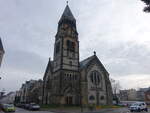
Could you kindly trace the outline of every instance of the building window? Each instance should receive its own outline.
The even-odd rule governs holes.
[[[74,75],[74,79],[77,80],[77,75]]]
[[[104,100],[104,96],[101,96],[100,99],[103,100]]]
[[[60,42],[56,43],[56,54],[59,53],[60,49]]]
[[[69,74],[67,74],[67,77],[69,81]]]
[[[69,65],[72,66],[72,61],[69,61]]]
[[[97,71],[92,71],[90,75],[91,82],[95,85],[99,85],[101,80],[101,76],[99,72]]]
[[[70,51],[75,52],[75,43],[69,40],[67,40],[67,50]]]
[[[71,74],[65,74],[64,80],[65,79],[66,80],[70,80],[74,81],[78,79],[77,75],[75,74],[69,73]]]
[[[89,100],[93,100],[91,101],[95,100],[95,98],[93,95],[89,97]]]

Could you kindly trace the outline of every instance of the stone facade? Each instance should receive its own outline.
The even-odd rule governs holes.
[[[112,104],[112,90],[108,72],[106,70],[96,55],[96,52],[90,57],[80,62],[79,61],[79,44],[78,35],[76,27],[76,21],[68,5],[67,5],[62,15],[60,20],[59,20],[57,33],[55,37],[54,52],[54,57],[52,61],[50,58],[43,78],[44,83],[43,84],[43,104],[60,104],[79,105],[83,104],[84,105],[92,104],[101,105]]]
[[[21,102],[22,103],[29,103],[34,102],[39,104],[42,103],[42,93],[43,85],[43,81],[39,79],[40,80],[33,80],[27,81],[23,84],[22,85],[22,86],[19,91],[17,91],[15,99],[16,99],[15,102],[17,103]]]

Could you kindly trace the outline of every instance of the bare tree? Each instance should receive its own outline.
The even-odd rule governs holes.
[[[111,82],[113,94],[113,100],[117,102],[115,103],[118,104],[119,103],[119,99],[117,95],[119,92],[119,91],[121,88],[119,81],[115,80],[111,78],[110,80]]]
[[[111,78],[110,80],[111,82],[113,94],[116,95],[118,92],[119,94],[119,91],[121,88],[119,81],[115,80]]]
[[[140,0],[142,1],[146,4],[145,8],[142,10],[145,12],[150,12],[150,0]]]

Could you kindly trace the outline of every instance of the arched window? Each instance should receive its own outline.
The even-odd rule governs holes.
[[[75,43],[69,40],[67,40],[66,44],[67,42],[67,50],[70,51],[74,52],[75,50]]]
[[[56,54],[59,53],[60,49],[60,42],[56,43]]]
[[[92,71],[90,75],[91,82],[95,85],[99,85],[101,80],[101,76],[99,72],[97,71]]]
[[[69,61],[69,65],[72,66],[72,61]]]
[[[104,100],[104,96],[101,96],[100,99],[103,100]]]
[[[89,100],[95,100],[95,98],[92,94],[89,98]]]
[[[73,75],[75,76],[75,80],[77,80],[77,75]]]

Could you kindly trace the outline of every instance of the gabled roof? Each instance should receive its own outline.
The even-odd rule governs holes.
[[[53,61],[52,61],[49,59],[46,69],[44,76],[44,79],[50,69],[51,73],[53,69]]]
[[[93,58],[94,60],[94,56],[94,55],[87,58],[80,62],[80,67],[81,69],[86,67],[90,62]]]
[[[86,59],[80,62],[80,69],[83,69],[87,67],[95,60],[96,60],[99,65],[100,65],[103,72],[108,74],[108,73],[104,66],[100,61],[96,55],[92,55],[94,56],[89,57]]]
[[[61,17],[60,21],[64,19],[71,20],[72,21],[76,21],[68,5],[67,5]]]
[[[5,52],[3,46],[1,38],[0,39],[0,51]]]

